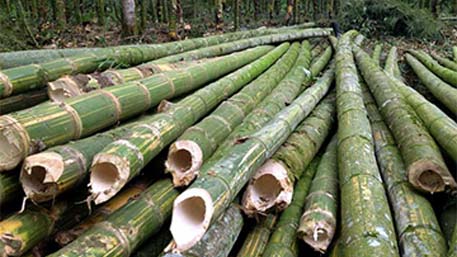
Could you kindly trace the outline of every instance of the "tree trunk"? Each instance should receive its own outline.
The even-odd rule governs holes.
[[[297,24],[299,21],[299,10],[300,12],[299,4],[299,0],[294,0],[293,16],[293,20],[294,24]]]
[[[63,0],[55,0],[54,5],[55,9],[55,19],[57,23],[57,27],[58,29],[62,29],[64,28],[66,24],[65,7],[65,1]]]
[[[292,20],[294,5],[294,0],[288,0],[287,3],[287,7],[285,21],[286,25],[289,25],[291,20]]]
[[[319,15],[319,0],[313,0],[313,17],[314,21],[316,21],[320,18]]]
[[[235,31],[239,30],[240,24],[240,0],[235,0],[233,1],[234,3],[234,29]]]
[[[142,34],[143,33],[144,33],[146,29],[147,23],[147,15],[148,17],[147,10],[147,0],[140,0],[140,13],[141,18],[140,20],[141,24],[140,25]]]
[[[135,12],[135,0],[122,0],[122,12],[123,21],[122,23],[124,37],[125,36],[137,35],[136,17]]]
[[[169,6],[170,9],[169,14],[169,21],[168,25],[169,29],[168,33],[170,38],[173,40],[175,40],[179,39],[179,37],[177,31],[177,26],[178,6],[178,1],[176,0],[171,0],[171,4]]]
[[[254,8],[254,20],[257,21],[258,21],[260,12],[260,1],[262,0],[253,0]]]
[[[97,0],[97,19],[98,23],[100,26],[104,26],[105,24],[105,15],[106,17],[105,10],[105,0]],[[81,0],[75,0],[75,2],[79,2]],[[77,8],[79,9],[79,5]],[[81,13],[80,14],[81,16]]]
[[[216,20],[215,18],[216,24],[216,29],[218,30],[222,30],[223,28],[223,5],[222,0],[216,0],[215,13]]]
[[[157,23],[158,21],[157,4],[157,0],[151,0],[149,1],[150,5],[150,10],[153,23]]]

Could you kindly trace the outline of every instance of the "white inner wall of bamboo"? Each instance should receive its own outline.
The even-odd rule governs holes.
[[[98,163],[91,168],[91,174],[90,181],[92,192],[95,194],[107,191],[112,188],[115,183],[119,180],[119,174],[118,170],[116,166],[110,163]]]
[[[26,191],[37,192],[45,192],[47,187],[46,186],[43,182],[45,178],[46,174],[46,170],[44,167],[40,166],[35,166],[30,169],[30,172],[24,172],[21,177],[21,182],[23,186],[23,187],[27,189]]]
[[[16,141],[19,140],[8,124],[9,121],[5,119],[6,120],[0,120],[0,160],[2,160],[0,164],[0,171],[4,171],[12,169],[21,161],[22,157],[22,152],[19,146],[21,143]]]
[[[203,162],[203,154],[201,149],[199,145],[193,141],[187,140],[177,140],[171,147],[165,164],[168,171],[170,171],[173,177],[173,182],[175,186],[182,186],[187,185],[199,174],[197,174]]]
[[[271,174],[265,174],[256,179],[252,185],[252,194],[253,200],[257,202],[261,202],[274,201],[279,194],[282,189],[281,185],[280,184],[276,177]]]

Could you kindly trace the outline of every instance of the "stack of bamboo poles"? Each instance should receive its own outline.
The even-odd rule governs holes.
[[[23,65],[0,71],[0,114],[0,186],[0,256],[239,256],[276,256],[293,257],[323,254],[327,256],[457,256],[457,185],[453,171],[457,157],[457,68],[457,62],[436,53],[429,54],[419,50],[410,50],[405,55],[406,61],[435,99],[426,98],[403,80],[395,46],[384,55],[384,46],[378,44],[369,56],[364,49],[364,37],[356,31],[349,31],[336,40],[328,28],[305,28],[295,26],[276,29],[255,30],[157,45],[33,53],[45,61],[40,63],[23,52],[0,57]],[[387,56],[385,66],[381,67],[383,56]]]

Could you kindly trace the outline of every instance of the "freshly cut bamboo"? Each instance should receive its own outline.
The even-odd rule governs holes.
[[[127,204],[133,199],[137,198],[140,194],[148,188],[152,182],[152,176],[144,178],[143,177],[134,182],[121,192],[112,199],[95,210],[91,215],[75,226],[67,230],[62,230],[56,233],[54,239],[60,246],[64,246],[70,243],[89,229],[97,224],[106,220],[113,213]]]
[[[412,56],[406,53],[406,59],[408,63],[422,82],[436,98],[448,108],[455,115],[457,115],[457,105],[455,104],[457,101],[457,89],[444,82],[432,72],[429,70],[420,62]]]
[[[355,31],[349,31],[342,36],[339,41],[336,56],[336,75],[338,130],[337,134],[338,138],[337,154],[338,162],[338,174],[341,199],[341,230],[338,241],[338,257],[350,257],[357,256],[361,257],[378,256],[384,256],[388,257],[399,256],[393,223],[387,199],[376,162],[372,140],[370,124],[362,97],[362,92],[357,71],[352,52],[352,38],[359,34]]]
[[[408,179],[413,186],[420,190],[432,193],[437,192],[441,192],[448,188],[451,190],[457,190],[457,184],[452,175],[447,168],[439,149],[435,142],[413,109],[408,104],[401,94],[396,91],[394,82],[379,66],[375,64],[363,50],[355,48],[355,55],[358,65],[365,80],[376,101],[377,105],[381,107],[380,112],[391,130],[398,144],[408,170]]]
[[[206,116],[203,120],[186,130],[169,148],[167,160],[165,164],[167,171],[171,173],[173,177],[173,182],[175,186],[183,186],[187,185],[198,175],[200,167],[216,149],[220,142],[224,140],[243,120],[256,106],[260,102],[277,86],[279,82],[288,72],[296,60],[300,47],[300,43],[294,43],[284,55],[270,68],[236,94],[219,105],[210,115]],[[301,50],[309,52],[309,43],[305,41]]]
[[[153,184],[137,198],[131,201],[126,205],[112,214],[104,221],[86,231],[74,241],[58,251],[48,256],[50,257],[101,256],[117,256],[122,257],[131,255],[137,247],[151,236],[158,232],[163,224],[171,214],[173,201],[179,193],[174,189],[171,180],[167,179],[163,179]]]
[[[221,102],[258,76],[280,58],[289,47],[289,43],[284,43],[252,63],[241,68],[227,76],[211,84],[182,100],[167,110],[148,119],[129,129],[129,135],[108,145],[95,156],[91,166],[89,187],[95,203],[99,204],[113,197],[126,183],[139,174],[143,167],[164,148],[179,136],[189,127]]]
[[[174,97],[200,87],[206,83],[217,78],[258,58],[273,48],[268,46],[261,46],[256,48],[233,54],[215,61],[194,66],[178,72],[165,72],[142,80],[116,86],[101,90],[97,90],[85,95],[66,100],[61,103],[54,103],[48,102],[35,107],[8,115],[0,116],[0,171],[10,170],[17,166],[26,156],[43,150],[49,147],[90,135],[100,130],[113,125],[120,121],[139,114],[157,104],[162,100]]]
[[[237,257],[261,257],[269,240],[271,234],[276,224],[279,215],[273,214],[267,214],[263,217],[259,217],[260,221],[250,230],[241,248],[237,254]]]
[[[397,49],[394,45],[389,51],[386,61],[385,65],[385,69],[386,73],[394,77],[395,78],[400,79],[401,77],[401,72],[398,63]]]
[[[161,255],[166,247],[170,242],[172,240],[172,236],[166,224],[164,224],[160,231],[150,238],[146,240],[145,241],[134,254],[130,255],[133,257],[157,257]]]
[[[308,117],[300,124],[287,140],[265,164],[253,175],[243,196],[243,210],[248,215],[254,215],[259,213],[263,213],[272,208],[278,211],[284,210],[291,202],[294,189],[295,180],[300,177],[302,173],[314,157],[329,133],[335,120],[335,95],[332,93],[321,101]],[[329,69],[320,79],[326,78],[327,87],[330,86],[333,80],[333,69]],[[319,86],[314,84],[313,88]]]
[[[371,56],[374,61],[379,65],[380,65],[381,59],[380,61],[382,52],[383,45],[381,44],[376,44],[372,53],[372,56]]]
[[[457,226],[455,226],[451,241],[449,247],[449,249],[447,257],[457,257]]]
[[[379,164],[381,173],[387,190],[395,220],[400,251],[402,256],[445,256],[447,251],[446,242],[442,233],[433,209],[431,205],[427,199],[421,195],[408,183],[406,169],[399,150],[396,145],[394,138],[384,121],[371,95],[366,87],[364,89],[364,100],[365,104],[371,124],[377,159]]]
[[[455,62],[440,55],[437,53],[433,52],[432,51],[431,56],[435,59],[442,65],[447,68],[457,72],[457,62]]]
[[[181,253],[167,253],[160,256],[167,257],[226,257],[228,256],[240,233],[243,226],[243,218],[240,209],[236,206],[233,203],[221,216],[218,220],[214,222],[200,241],[191,248]]]
[[[21,194],[21,190],[19,181],[18,176],[15,171],[11,173],[4,173],[0,174],[0,208],[5,203],[9,202],[18,198]]]
[[[279,220],[262,256],[263,257],[271,257],[275,256],[288,257],[299,257],[298,248],[297,229],[299,225],[300,218],[311,183],[316,172],[319,159],[319,157],[315,157],[308,167],[303,173],[297,183],[294,193],[293,200],[280,216]]]
[[[218,218],[244,186],[255,172],[285,141],[302,120],[313,110],[317,103],[327,92],[329,88],[324,89],[320,86],[314,86],[305,91],[289,105],[279,113],[258,131],[245,138],[240,140],[228,150],[224,157],[209,166],[203,166],[201,176],[185,191],[175,200],[172,220],[170,228],[176,245],[175,249],[179,251],[185,251],[197,243],[206,231],[211,222]],[[316,85],[323,85],[324,81],[318,80]],[[193,231],[193,233],[183,233],[183,231]],[[200,222],[189,222],[196,219]]]
[[[428,54],[421,50],[415,51],[417,50],[408,50],[408,52],[412,55],[431,71],[443,80],[448,83],[453,87],[457,87],[457,71],[454,71],[448,68],[442,66],[430,56]]]
[[[33,91],[13,96],[0,100],[0,115],[7,114],[16,111],[22,110],[27,108],[38,104],[47,100],[48,98],[46,90],[37,90]]]
[[[310,189],[305,201],[305,205],[303,214],[300,220],[300,224],[298,228],[298,236],[315,250],[325,254],[334,236],[337,224],[338,196],[338,181],[337,158],[337,139],[335,135],[328,145],[320,161]]]

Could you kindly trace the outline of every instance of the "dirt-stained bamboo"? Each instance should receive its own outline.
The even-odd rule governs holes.
[[[129,129],[129,135],[108,145],[94,157],[90,172],[90,190],[95,203],[99,204],[111,198],[130,180],[139,174],[142,168],[166,146],[174,140],[188,128],[225,99],[236,92],[271,66],[289,47],[289,43],[284,43],[262,57],[185,98],[165,111],[152,117]]]
[[[441,192],[449,188],[451,190],[457,190],[457,184],[444,162],[439,149],[432,137],[429,133],[412,107],[407,103],[405,99],[396,89],[394,81],[377,65],[373,61],[364,51],[359,48],[355,48],[354,51],[358,66],[371,92],[372,92],[378,106],[382,106],[380,112],[393,134],[398,144],[408,170],[408,179],[417,189],[432,193],[437,192]]]
[[[256,48],[233,54],[215,61],[193,66],[187,69],[174,72],[165,72],[142,80],[94,91],[84,95],[66,100],[61,103],[48,102],[22,111],[0,117],[0,167],[0,171],[6,171],[14,168],[27,156],[52,146],[61,144],[90,135],[100,130],[113,125],[120,121],[130,118],[154,106],[164,99],[168,99],[182,94],[202,86],[206,83],[251,62],[271,50],[270,46],[261,46]]]
[[[325,253],[332,240],[336,230],[337,222],[338,198],[338,181],[337,158],[337,139],[335,135],[328,145],[320,161],[308,195],[306,201],[303,214],[300,220],[300,224],[298,228],[298,236],[315,250],[320,252]]]
[[[218,218],[253,175],[267,159],[271,157],[301,122],[314,108],[319,100],[327,91],[320,86],[316,86],[308,89],[285,108],[278,113],[265,125],[261,129],[245,138],[241,139],[229,149],[225,155],[215,162],[202,167],[200,177],[196,179],[194,183],[175,200],[172,221],[170,228],[176,244],[176,250],[183,251],[188,249],[198,242],[206,231],[211,222]],[[325,80],[318,80],[317,85],[323,85]],[[194,233],[182,233],[191,229]],[[198,223],[190,222],[192,220],[198,220]]]
[[[266,214],[266,216],[262,216],[258,217],[260,219],[256,224],[249,232],[241,248],[237,253],[237,257],[261,257],[269,240],[271,234],[276,224],[278,218],[278,214]]]
[[[435,59],[442,65],[447,68],[457,72],[457,62],[454,61],[444,57],[439,54],[435,52],[433,52],[432,51],[431,56]]]
[[[432,207],[428,200],[411,187],[407,179],[406,168],[399,150],[396,145],[394,138],[383,119],[374,100],[366,87],[364,87],[364,100],[365,104],[371,124],[377,159],[394,214],[400,251],[402,256],[445,256],[447,248],[445,240]]]
[[[37,90],[28,92],[14,96],[3,99],[0,100],[0,115],[7,114],[16,111],[22,110],[27,108],[38,104],[47,100],[48,98],[46,90],[40,89],[42,90]]]
[[[431,71],[439,77],[444,81],[448,83],[453,87],[457,87],[457,71],[452,70],[441,65],[435,60],[430,56],[428,54],[421,50],[408,50],[408,53],[412,55]]]
[[[455,115],[457,115],[457,105],[454,103],[457,103],[457,89],[448,84],[443,81],[426,67],[419,61],[411,55],[406,54],[406,59],[408,63],[422,82],[436,98],[450,110]]]
[[[297,183],[294,193],[293,200],[280,216],[278,222],[262,256],[263,257],[272,257],[276,256],[287,257],[299,257],[298,248],[297,229],[299,225],[301,215],[305,204],[305,200],[309,190],[311,183],[316,172],[320,157],[315,157],[308,167],[302,174]]]
[[[300,50],[300,43],[293,43],[288,52],[281,57],[272,67],[259,76],[259,77],[230,98],[220,104],[210,115],[206,116],[203,120],[186,130],[169,148],[167,160],[165,164],[168,172],[172,173],[175,186],[184,186],[189,184],[198,174],[200,168],[204,161],[208,159],[218,146],[244,119],[278,84],[291,68],[295,61]],[[305,51],[309,52],[309,43],[305,41],[301,51]]]
[[[174,187],[170,179],[164,179],[155,183],[147,189],[137,198],[131,201],[126,205],[112,214],[104,221],[92,227],[67,246],[48,256],[51,257],[106,256],[108,252],[110,256],[130,256],[135,250],[140,245],[151,236],[158,232],[171,214],[173,201],[179,193]]]
[[[355,31],[349,31],[340,38],[336,54],[336,75],[338,130],[337,134],[338,138],[337,154],[338,162],[338,174],[341,199],[341,230],[339,236],[338,243],[338,257],[350,257],[357,256],[361,257],[378,256],[392,257],[399,255],[392,218],[390,212],[388,202],[376,161],[372,139],[370,124],[362,97],[362,92],[357,71],[352,52],[352,38],[359,34]]]

